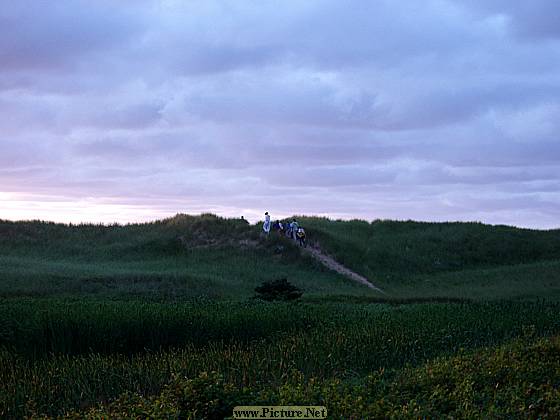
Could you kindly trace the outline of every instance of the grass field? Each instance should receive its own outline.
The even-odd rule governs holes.
[[[329,221],[321,218],[300,218],[311,239],[339,261],[369,278],[387,292],[384,296],[328,270],[281,237],[261,238],[258,226],[208,215],[196,217],[182,215],[150,224],[119,226],[70,226],[37,222],[0,222],[0,418],[42,417],[221,418],[232,414],[234,405],[326,405],[331,418],[505,417],[518,419],[560,416],[560,231],[527,231],[510,227],[455,223]],[[267,303],[253,299],[254,288],[264,281],[284,277],[305,291],[300,303]]]

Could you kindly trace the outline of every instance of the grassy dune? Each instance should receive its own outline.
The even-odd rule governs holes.
[[[442,296],[468,298],[516,298],[560,296],[560,230],[541,231],[502,226],[493,226],[476,223],[442,223],[375,221],[370,223],[363,221],[334,221],[323,218],[302,217],[300,222],[310,230],[310,236],[319,242],[321,247],[347,266],[370,279],[396,297],[427,296]]]
[[[173,218],[153,223],[123,226],[80,225],[74,226],[36,222],[0,222],[0,296],[8,297],[27,296],[58,296],[141,297],[146,299],[199,298],[246,299],[254,294],[254,288],[264,281],[284,277],[306,291],[308,296],[340,293],[358,295],[372,293],[343,277],[328,271],[312,260],[301,255],[296,247],[289,241],[273,236],[267,240],[260,238],[260,230],[239,219],[227,220],[211,215],[198,217],[179,215]],[[281,252],[276,252],[278,246],[283,248]]]
[[[334,221],[318,218],[300,218],[311,239],[339,261],[382,286],[388,294],[383,296],[329,271],[282,237],[261,238],[259,226],[209,215],[195,217],[182,215],[157,222],[127,226],[65,225],[37,222],[0,222],[0,418],[40,417],[223,418],[238,404],[326,405],[332,417],[352,418],[485,417],[530,418],[558,415],[560,406],[558,344],[560,333],[560,231],[534,231],[472,223],[444,223]],[[254,287],[267,280],[284,277],[305,290],[301,303],[264,303],[252,299]]]

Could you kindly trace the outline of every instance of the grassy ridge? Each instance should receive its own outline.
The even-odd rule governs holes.
[[[180,253],[186,248],[182,245],[194,246],[208,244],[211,239],[222,239],[222,244],[240,239],[257,239],[256,230],[241,219],[226,219],[209,214],[194,216],[179,214],[174,217],[149,223],[122,225],[97,225],[91,224],[69,225],[57,223],[36,221],[24,221],[20,222],[0,221],[0,247],[3,253],[36,254],[81,259],[95,257],[103,259],[111,259],[127,257],[134,259],[139,257],[165,255]]]
[[[239,219],[225,219],[211,215],[194,216],[178,215],[172,218],[152,223],[122,226],[80,225],[71,226],[38,222],[0,222],[0,296],[53,296],[70,294],[152,298],[157,295],[169,298],[247,298],[261,281],[285,276],[307,291],[306,295],[346,294],[351,295],[376,295],[372,291],[355,285],[300,254],[292,244],[272,234],[268,241],[261,238],[259,228]],[[518,298],[542,297],[560,293],[560,231],[536,231],[503,226],[490,226],[477,223],[446,223],[338,221],[305,217],[298,219],[307,228],[311,241],[318,241],[324,249],[342,263],[371,279],[393,297]],[[282,247],[282,253],[275,253],[276,247]]]
[[[496,271],[490,274],[503,278],[517,270],[507,268],[522,265],[521,270],[528,276],[525,280],[529,287],[534,275],[547,277],[548,282],[560,283],[560,270],[557,263],[560,259],[560,230],[540,231],[504,226],[493,226],[476,223],[443,223],[376,221],[370,223],[363,221],[334,221],[324,218],[300,217],[300,221],[327,252],[344,264],[378,283],[389,290],[407,295],[409,286],[415,284],[415,293],[433,292],[431,285],[425,283],[426,279],[431,278],[449,291],[462,276],[451,273],[464,273],[463,277],[473,279],[487,276],[488,270],[506,268],[505,272]],[[476,281],[466,281],[469,288],[476,287]],[[488,296],[497,296],[494,291],[487,292]]]
[[[285,277],[306,291],[307,295],[334,293],[341,293],[353,295],[373,293],[338,275],[328,271],[312,260],[300,255],[298,249],[287,240],[274,236],[266,240],[260,238],[258,228],[238,219],[224,219],[212,215],[194,216],[179,215],[173,218],[151,223],[125,226],[79,225],[72,226],[38,222],[0,222],[0,296],[8,297],[27,296],[70,296],[81,295],[152,299],[181,299],[200,298],[245,299],[252,296],[255,287],[266,280]]]

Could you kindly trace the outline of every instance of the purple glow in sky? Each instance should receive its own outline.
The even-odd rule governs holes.
[[[274,218],[294,214],[316,214],[338,218],[443,220],[468,220],[543,228],[560,227],[560,2],[553,0],[514,1],[508,0],[250,1],[235,0],[165,1],[20,0],[0,2],[0,218],[103,222],[130,222],[156,219],[175,214],[208,212],[257,220],[268,209]]]

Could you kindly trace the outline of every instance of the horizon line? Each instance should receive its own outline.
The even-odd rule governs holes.
[[[0,217],[0,223],[39,223],[69,226],[101,226],[106,227],[119,226],[123,227],[137,225],[146,225],[161,222],[175,218],[179,216],[196,217],[210,216],[228,220],[245,220],[251,225],[258,226],[263,220],[253,221],[253,222],[243,216],[237,217],[217,214],[210,211],[196,213],[186,213],[178,212],[171,216],[146,220],[123,222],[116,221],[110,222],[100,221],[102,222],[86,221],[75,222],[69,221],[60,221],[36,218],[26,219],[16,219]],[[502,223],[490,223],[479,220],[432,220],[388,218],[380,218],[368,219],[357,217],[330,217],[327,215],[307,214],[295,214],[293,215],[274,218],[274,220],[284,220],[294,218],[305,218],[326,219],[335,222],[350,222],[354,221],[372,224],[376,222],[390,222],[405,223],[410,222],[424,224],[479,224],[487,226],[500,227],[507,227],[526,230],[541,231],[547,231],[560,230],[560,226],[548,228],[538,228]]]

